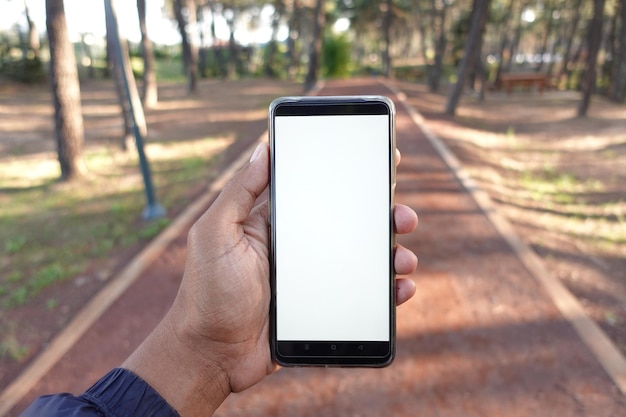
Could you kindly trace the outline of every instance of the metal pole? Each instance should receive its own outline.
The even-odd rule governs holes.
[[[135,139],[139,160],[140,167],[143,178],[147,204],[143,211],[142,215],[145,220],[149,220],[159,218],[165,216],[166,210],[157,202],[151,177],[149,162],[144,151],[143,138],[138,125],[136,111],[142,111],[142,108],[138,109],[133,102],[130,84],[129,77],[133,76],[125,60],[121,44],[118,25],[117,18],[113,4],[113,0],[104,0],[105,8],[110,17],[113,34],[112,38],[117,59],[117,63],[120,67],[124,88],[129,105],[133,127],[133,132]]]

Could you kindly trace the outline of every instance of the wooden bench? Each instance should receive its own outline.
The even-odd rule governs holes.
[[[505,90],[510,95],[515,87],[520,87],[529,90],[533,87],[537,87],[537,89],[540,93],[549,86],[549,80],[547,75],[543,73],[504,73],[500,75],[499,86]]]

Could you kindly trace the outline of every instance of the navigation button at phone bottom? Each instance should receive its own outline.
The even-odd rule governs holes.
[[[386,342],[327,342],[277,341],[277,348],[281,355],[286,356],[380,356],[384,356],[388,354],[390,349],[390,343]]]

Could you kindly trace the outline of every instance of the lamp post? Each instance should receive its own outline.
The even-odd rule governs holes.
[[[143,108],[140,101],[132,72],[128,60],[124,57],[125,53],[121,43],[116,13],[114,7],[113,0],[104,0],[105,11],[109,18],[107,21],[107,30],[111,31],[113,35],[109,38],[113,41],[113,47],[114,53],[123,83],[124,92],[128,101],[132,120],[133,129],[138,155],[140,167],[142,174],[147,204],[143,211],[142,216],[145,220],[150,220],[163,217],[167,211],[157,202],[152,181],[149,163],[145,154],[144,149],[143,136],[138,123],[139,118],[144,120]],[[129,57],[126,51],[126,57]]]

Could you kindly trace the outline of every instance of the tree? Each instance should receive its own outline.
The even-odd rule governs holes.
[[[271,25],[272,30],[271,39],[266,48],[265,65],[264,72],[267,77],[273,78],[278,75],[276,70],[274,67],[274,62],[278,47],[277,42],[277,37],[279,28],[280,20],[285,10],[285,5],[284,0],[274,0],[273,6],[274,8]]]
[[[429,66],[428,77],[428,82],[430,90],[434,92],[438,91],[443,67],[443,59],[446,48],[446,30],[445,25],[448,6],[446,0],[432,0],[432,9],[435,17],[432,20],[435,49],[435,54],[433,66]]]
[[[552,35],[558,20],[553,17],[554,13],[557,9],[557,4],[553,1],[548,1],[544,6],[545,31],[543,34],[542,42],[539,53],[541,57],[539,62],[536,68],[536,72],[540,72],[543,68],[544,62],[544,57],[548,50],[548,44],[550,39]]]
[[[300,70],[300,61],[299,56],[300,49],[297,41],[301,33],[301,20],[302,22],[300,0],[292,0],[290,14],[288,25],[289,27],[289,36],[287,40],[287,66],[286,71],[289,79],[292,80]]]
[[[223,9],[222,10],[222,15],[229,29],[228,54],[228,60],[227,77],[233,79],[239,74],[243,74],[245,70],[243,61],[241,55],[241,49],[235,38],[235,29],[241,15],[247,11],[252,11],[252,22],[256,18],[253,13],[261,11],[255,0],[222,0]]]
[[[152,42],[150,40],[147,33],[146,16],[146,0],[137,0],[137,5],[141,36],[141,46],[143,59],[144,63],[143,82],[141,97],[144,107],[149,108],[154,106],[158,100],[158,93],[155,66],[155,61]]]
[[[574,12],[570,26],[566,36],[566,45],[565,50],[563,56],[563,63],[560,71],[559,78],[564,78],[569,79],[570,71],[571,73],[570,67],[575,60],[577,60],[573,58],[571,53],[574,39],[577,31],[581,15],[582,0],[576,0],[574,7]]]
[[[620,5],[621,25],[619,37],[619,48],[616,57],[614,82],[611,97],[615,102],[623,103],[626,98],[626,0],[621,0]]]
[[[586,66],[581,83],[582,96],[577,113],[580,118],[586,116],[590,103],[592,92],[594,91],[596,82],[596,71],[597,57],[600,49],[602,38],[603,17],[604,11],[605,0],[594,0],[593,5],[594,12],[588,27],[588,53],[586,62]]]
[[[69,40],[63,0],[46,0],[46,22],[50,51],[50,83],[54,106],[55,124],[55,132],[58,158],[61,169],[61,180],[70,181],[82,177],[86,171],[82,157],[84,138],[84,131],[80,95],[80,88],[75,56],[73,46]]]
[[[313,36],[312,43],[309,54],[309,59],[307,75],[306,75],[304,87],[305,91],[311,90],[317,82],[319,70],[319,62],[321,54],[322,42],[322,33],[325,21],[324,0],[316,0],[313,22]]]
[[[33,52],[34,56],[37,60],[40,58],[40,41],[38,32],[35,23],[30,16],[30,12],[27,0],[24,0],[24,10],[28,25],[28,42],[29,50]]]
[[[226,60],[225,60],[223,48],[220,46],[215,45],[215,41],[217,38],[215,25],[216,17],[218,13],[216,2],[212,0],[209,0],[208,3],[210,9],[211,15],[211,21],[210,28],[211,36],[214,41],[213,50],[213,55],[218,68],[219,74],[222,78],[226,78],[228,73],[227,64]]]
[[[604,61],[601,67],[600,76],[602,79],[611,81],[604,86],[603,92],[609,97],[610,93],[614,86],[615,65],[615,59],[617,52],[617,47],[619,11],[620,6],[618,2],[615,2],[614,7],[614,12],[609,21],[608,27],[606,31],[606,36],[604,37],[603,48]]]
[[[480,43],[486,21],[490,0],[474,0],[471,18],[470,31],[466,43],[463,58],[459,66],[457,73],[457,82],[449,93],[445,110],[446,114],[454,115],[463,90],[468,73],[476,56],[477,47]]]
[[[239,49],[236,42],[235,35],[235,24],[238,16],[239,10],[238,6],[235,1],[233,3],[226,7],[223,14],[226,20],[227,25],[229,29],[228,54],[228,60],[227,77],[233,80],[238,72],[237,70],[240,66],[239,59]]]
[[[174,0],[174,13],[182,40],[184,70],[188,80],[188,92],[192,93],[197,91],[198,68],[198,48],[193,40],[193,36],[190,35],[190,31],[195,27],[197,22],[196,17],[196,9],[195,0]]]
[[[339,12],[339,16],[350,16],[350,26],[356,35],[357,51],[358,60],[367,59],[370,63],[381,62],[380,71],[386,76],[391,76],[393,68],[392,55],[392,50],[398,55],[397,50],[402,48],[404,53],[410,49],[417,28],[423,27],[420,3],[412,0],[342,0],[336,3],[335,13]],[[379,56],[372,60],[375,54]]]
[[[505,50],[509,41],[510,23],[514,10],[515,0],[509,0],[509,2],[502,17],[500,24],[501,28],[501,38],[498,50],[498,55],[499,59],[497,65],[494,83],[497,85],[499,85],[504,63],[505,55]]]
[[[205,12],[208,5],[207,2],[203,4],[198,4],[196,10],[197,20],[198,26],[199,42],[198,65],[199,76],[204,79],[207,78],[207,50],[205,40],[206,33],[205,32]]]
[[[383,21],[383,25],[384,47],[382,55],[383,67],[383,72],[386,78],[390,78],[392,75],[392,61],[390,52],[391,44],[391,29],[393,18],[393,0],[385,0],[384,6],[381,11],[384,11]]]
[[[529,0],[521,0],[519,7],[519,12],[516,16],[515,23],[516,21],[513,37],[509,45],[508,58],[506,64],[503,69],[506,72],[510,71],[513,65],[514,60],[517,53],[521,38],[523,27],[523,22],[522,15]]]

